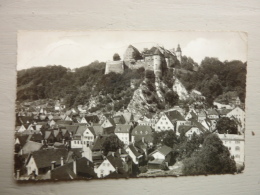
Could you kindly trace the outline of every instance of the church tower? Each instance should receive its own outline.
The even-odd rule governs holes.
[[[179,43],[177,49],[175,53],[176,53],[177,58],[181,64],[182,53]]]

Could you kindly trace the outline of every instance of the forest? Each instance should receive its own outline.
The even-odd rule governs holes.
[[[110,73],[105,75],[105,62],[95,61],[88,65],[78,68],[73,71],[60,65],[32,68],[24,70],[18,71],[17,76],[17,101],[28,101],[42,99],[58,99],[63,98],[68,108],[69,107],[88,104],[90,97],[98,97],[98,101],[102,104],[98,106],[107,105],[113,101],[116,101],[114,105],[117,110],[128,105],[133,95],[135,89],[130,87],[131,79],[136,79],[140,84],[145,77],[145,71],[143,67],[136,70],[126,69],[123,74]],[[212,106],[213,100],[218,99],[224,101],[225,95],[235,91],[243,103],[245,101],[246,87],[246,70],[247,64],[237,60],[231,61],[226,61],[222,62],[216,58],[206,57],[199,66],[190,58],[184,56],[181,64],[176,69],[176,76],[181,81],[188,91],[195,89],[201,92],[206,97],[208,104]],[[170,87],[174,84],[173,71],[167,71],[161,79]],[[195,64],[198,68],[196,71],[192,68]]]

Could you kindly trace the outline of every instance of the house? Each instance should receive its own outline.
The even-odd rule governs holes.
[[[152,135],[153,131],[151,127],[152,126],[144,126],[138,125],[132,130],[132,134],[131,141],[134,142],[140,140],[142,140],[149,143],[151,145],[153,141],[153,139]]]
[[[53,165],[53,168],[60,166],[62,163],[62,159],[66,159],[68,155],[68,153],[67,149],[42,149],[44,150],[39,150],[31,153],[28,158],[26,162],[27,174],[29,175],[33,173],[33,172],[37,175],[42,175],[47,173],[51,168]]]
[[[163,168],[161,166],[165,163],[166,166],[172,165],[174,162],[172,150],[173,149],[165,145],[157,149],[148,155],[152,158],[152,159],[148,161],[148,169],[159,169]]]
[[[85,179],[90,179],[97,178],[97,176],[94,170],[94,164],[86,158],[85,157],[81,157],[83,158],[76,159],[72,162],[68,163],[53,169],[50,173],[51,177],[49,177],[53,180],[63,180],[80,179],[84,178]]]
[[[71,136],[75,135],[76,132],[79,127],[79,125],[66,125],[65,127]]]
[[[192,108],[187,114],[186,113],[185,120],[186,120],[193,119],[191,118],[198,120],[198,117],[196,113]]]
[[[207,118],[209,118],[211,120],[215,120],[219,118],[219,113],[215,110],[217,109],[208,109],[207,112]]]
[[[204,121],[207,117],[207,113],[203,110],[200,110],[198,113],[198,122]]]
[[[64,140],[70,140],[70,134],[68,130],[66,129],[61,129],[62,137]]]
[[[144,159],[144,155],[132,144],[128,145],[125,149],[125,150],[131,158],[134,164],[139,165]]]
[[[224,109],[222,108],[231,109],[234,107],[227,104],[224,104],[214,101],[213,104],[215,106],[219,109]]]
[[[199,135],[204,132],[204,131],[199,128],[195,126],[192,126],[180,125],[178,131],[177,133],[176,131],[176,135],[181,135],[183,133],[188,139],[192,139],[191,138],[194,133],[197,135]]]
[[[238,106],[236,107],[228,113],[225,115],[230,118],[233,116],[235,118],[241,123],[243,129],[244,127],[245,129],[245,111],[239,107]]]
[[[44,134],[44,139],[46,142],[47,143],[54,143],[55,139],[55,137],[53,131],[45,131]]]
[[[245,144],[245,140],[244,135],[228,134],[218,134],[219,137],[223,143],[223,145],[227,147],[229,150],[231,156],[233,156],[235,161],[239,164],[243,164],[245,160],[244,150]]]
[[[96,136],[101,135],[105,134],[104,133],[104,128],[100,126],[95,125],[93,126],[92,127],[94,131]]]
[[[108,136],[109,138],[109,135],[100,135],[102,136],[97,136],[94,142],[92,149],[93,152],[100,151],[104,150],[103,149],[103,147],[102,146],[105,141]]]
[[[22,125],[17,127],[16,130],[17,132],[21,133],[25,131],[26,129],[26,128],[22,123]]]
[[[59,130],[53,130],[53,132],[55,139],[56,142],[62,142],[63,138],[62,132]]]
[[[114,123],[117,124],[125,124],[126,122],[123,116],[121,115],[116,115],[118,116],[114,116],[113,119]]]
[[[31,141],[40,143],[44,143],[42,142],[44,138],[43,137],[41,133],[36,133],[34,134],[28,135],[28,137],[27,141]]]
[[[103,178],[109,175],[114,172],[119,172],[119,169],[122,173],[124,171],[123,167],[123,163],[121,159],[122,158],[116,157],[113,155],[109,155],[111,156],[106,157],[100,165],[95,167],[94,170],[97,175],[98,178]]]
[[[79,126],[76,133],[74,135],[72,140],[71,141],[71,148],[82,148],[84,144],[85,145],[90,144],[92,145],[96,136],[93,128],[91,127],[83,126]]]
[[[169,130],[173,130],[175,129],[174,124],[173,122],[172,124],[172,122],[165,113],[160,117],[160,118],[155,125],[155,131],[160,131]]]
[[[130,143],[131,139],[131,133],[132,127],[131,125],[117,124],[115,129],[115,133],[122,142],[126,145],[128,145]]]
[[[161,117],[158,121],[155,126],[155,131],[172,130],[177,130],[179,125],[183,125],[187,123],[184,117],[176,110],[172,110],[174,111],[170,111],[163,113]]]
[[[223,108],[222,109],[218,109],[217,111],[219,114],[220,119],[222,117],[227,117],[227,114],[233,109],[229,109]]]
[[[106,118],[101,125],[101,127],[106,128],[115,127],[116,125],[113,119],[109,118]]]
[[[28,139],[29,135],[16,135],[15,138],[16,136],[15,141],[15,146],[17,144],[21,146],[22,148],[24,146]]]

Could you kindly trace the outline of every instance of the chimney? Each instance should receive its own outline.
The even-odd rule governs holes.
[[[45,139],[41,140],[42,145],[46,145],[44,144],[44,140]]]
[[[16,178],[18,181],[20,178],[20,170],[18,168]]]
[[[62,139],[62,143],[65,144],[65,139]]]
[[[112,156],[114,157],[114,152],[112,152]]]
[[[142,141],[144,144],[145,140],[144,137],[142,137]]]
[[[87,165],[89,166],[89,161],[87,161]]]
[[[73,172],[77,175],[76,161],[77,160],[73,160]]]
[[[121,148],[119,148],[119,154],[121,154]]]
[[[116,167],[116,173],[118,173],[118,167]]]
[[[61,166],[65,165],[64,164],[64,161],[62,156],[61,158]]]
[[[51,169],[52,171],[55,167],[56,161],[52,161],[51,164]]]

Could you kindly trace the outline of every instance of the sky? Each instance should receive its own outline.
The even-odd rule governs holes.
[[[72,69],[87,65],[96,60],[103,62],[111,60],[114,54],[118,53],[122,58],[127,47],[131,44],[141,52],[144,48],[150,48],[157,45],[162,46],[166,49],[176,49],[179,43],[182,50],[182,55],[193,58],[193,60],[199,64],[206,57],[216,57],[222,61],[240,60],[243,62],[247,62],[247,34],[240,32],[210,32],[190,31],[186,32],[178,31],[19,31],[17,41],[18,45],[17,56],[17,70],[25,69],[33,67],[52,65],[60,65]]]

